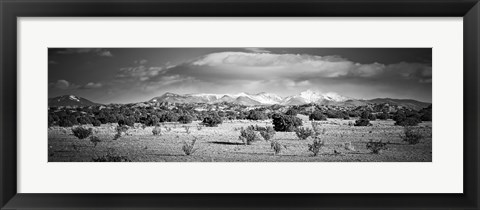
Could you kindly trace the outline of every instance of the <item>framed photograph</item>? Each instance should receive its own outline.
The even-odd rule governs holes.
[[[0,209],[183,209],[187,208],[258,209],[270,208],[363,209],[375,208],[390,209],[478,209],[478,150],[479,11],[478,1],[308,1],[139,1],[1,1],[1,126]]]

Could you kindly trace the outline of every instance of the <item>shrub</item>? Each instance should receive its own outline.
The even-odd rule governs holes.
[[[273,138],[276,132],[275,131],[272,127],[267,127],[266,130],[264,130],[260,131],[260,135],[264,138],[264,140],[268,141]]]
[[[420,142],[420,140],[424,138],[424,137],[420,131],[410,126],[405,126],[404,129],[404,135],[400,137],[402,138],[402,139],[410,144],[416,144]]]
[[[250,110],[250,111],[247,117],[246,118],[246,119],[251,120],[263,120],[267,119],[267,117],[263,112],[255,110]]]
[[[187,134],[190,134],[190,127],[188,126],[183,126]]]
[[[383,112],[381,113],[380,113],[376,115],[377,119],[382,120],[386,120],[390,118],[389,114],[384,112]]]
[[[417,126],[419,122],[420,124],[421,122],[422,121],[418,118],[413,117],[409,117],[407,118],[401,119],[395,122],[395,125],[404,126]]]
[[[77,121],[78,123],[83,125],[88,124],[90,124],[91,123],[90,118],[85,116],[82,116],[78,118]]]
[[[315,111],[311,114],[310,113],[309,120],[314,120],[323,121],[327,120],[327,117],[321,112],[317,110]]]
[[[92,158],[92,161],[95,162],[132,162],[128,157],[124,156],[115,155],[113,154],[109,151],[106,155],[100,157]]]
[[[377,118],[375,114],[370,113],[368,116],[368,119],[372,121],[375,121]]]
[[[345,115],[341,112],[334,110],[328,110],[326,113],[327,117],[330,118],[343,118],[344,116]]]
[[[314,132],[314,136],[317,136],[321,134],[325,134],[326,130],[325,128],[321,129],[320,126],[321,124],[317,122],[313,122],[311,123],[312,127],[312,128]]]
[[[95,148],[100,141],[101,143],[101,141],[98,137],[94,136],[90,136],[90,143],[91,141],[94,145]]]
[[[159,126],[155,126],[152,130],[152,132],[154,136],[159,135],[161,135],[161,127]]]
[[[92,133],[92,128],[87,129],[87,128],[80,127],[76,127],[71,129],[73,133],[73,135],[80,139],[84,139],[91,135]]]
[[[194,152],[198,150],[198,148],[194,148],[195,144],[197,140],[197,139],[195,136],[191,143],[188,143],[184,141],[183,144],[182,149],[185,154],[186,155],[190,155],[194,153]]]
[[[421,116],[421,120],[424,121],[432,121],[432,114],[430,111],[429,113],[425,113]]]
[[[125,133],[126,135],[127,130],[128,132],[129,127],[125,125],[120,126],[120,125],[116,127],[117,134],[118,133]]]
[[[202,124],[208,127],[216,127],[223,122],[220,116],[219,117],[217,113],[213,114],[204,118],[202,122]]]
[[[122,135],[123,132],[126,135],[129,128],[128,126],[124,125],[118,125],[116,128],[116,133],[113,139],[114,140],[115,140],[119,139]]]
[[[368,119],[370,115],[370,112],[368,111],[364,111],[360,114],[360,118],[363,119]]]
[[[116,133],[114,136],[113,140],[116,140],[120,138],[121,137],[121,133]]]
[[[156,126],[160,121],[160,120],[157,116],[153,115],[148,115],[145,121],[145,124],[148,126]]]
[[[395,125],[404,126],[415,126],[419,124],[417,123],[421,123],[421,115],[416,112],[409,110],[398,110],[395,114],[393,118],[395,121]]]
[[[303,127],[295,129],[295,132],[298,138],[302,140],[304,140],[311,136],[313,136],[314,133],[312,129],[308,128],[304,128]]]
[[[236,116],[236,119],[241,120],[246,119],[246,115],[242,112],[238,112],[240,113]]]
[[[319,138],[314,138],[312,144],[308,144],[308,148],[310,149],[307,149],[313,153],[313,156],[317,156],[320,151],[320,150],[324,145],[325,147],[325,142],[320,140]]]
[[[354,127],[355,126],[372,126],[372,125],[368,119],[361,118],[361,119],[355,121]]]
[[[366,144],[366,148],[370,150],[373,154],[380,154],[381,150],[383,150],[387,149],[386,144],[387,143],[383,143],[381,140],[377,142],[375,142],[372,140],[371,140]]]
[[[302,126],[302,121],[300,118],[293,116],[288,115],[284,115],[276,113],[272,116],[273,120],[273,123],[275,131],[284,132],[290,132],[294,131],[296,127]]]
[[[202,125],[197,125],[196,127],[198,131],[201,131],[203,127]]]
[[[193,121],[193,117],[189,115],[183,115],[178,118],[178,122],[182,123],[183,124],[187,124],[192,122]]]
[[[96,127],[101,126],[101,121],[97,119],[95,119],[94,121],[93,119],[92,125]]]
[[[354,147],[351,142],[345,142],[344,145],[344,149],[347,150],[351,151],[355,151]]]
[[[243,127],[242,126],[240,133],[239,139],[243,141],[245,145],[252,145],[250,144],[258,139],[258,138],[255,132],[251,127],[247,127],[247,129],[243,129]]]
[[[432,121],[432,105],[428,106],[428,107],[421,110],[420,111],[419,113],[421,114],[421,120],[424,121]]]
[[[275,150],[274,151],[274,155],[276,155],[280,153],[282,149],[282,145],[277,141],[272,141],[271,144],[271,149]]]
[[[64,127],[71,127],[75,125],[73,124],[77,124],[71,121],[71,120],[67,118],[64,118],[60,120],[58,124],[59,126]]]
[[[292,116],[296,116],[298,113],[298,111],[294,109],[290,109],[288,110],[287,110],[285,114],[288,115]]]
[[[130,126],[134,126],[135,120],[135,118],[131,116],[130,116],[128,117],[127,117],[124,119],[125,125]]]
[[[159,119],[160,122],[174,122],[178,121],[179,116],[177,116],[179,115],[173,112],[168,112],[163,114],[162,114]]]

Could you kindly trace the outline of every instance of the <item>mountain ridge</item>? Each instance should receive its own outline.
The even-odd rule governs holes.
[[[426,107],[432,103],[423,102],[411,99],[374,98],[369,100],[363,99],[355,99],[343,96],[333,92],[323,93],[317,92],[310,90],[306,90],[297,95],[282,97],[272,93],[260,92],[261,93],[252,94],[243,92],[236,94],[209,94],[205,93],[191,94],[186,94],[182,95],[170,93],[166,93],[158,97],[155,97],[147,102],[192,103],[208,103],[212,104],[226,102],[250,106],[261,105],[273,105],[277,104],[286,106],[293,105],[300,105],[312,103],[324,105],[353,106],[358,106],[377,103],[380,104],[386,103],[394,105],[399,105],[417,109]]]
[[[84,98],[73,95],[61,95],[63,96],[59,96],[51,98],[48,99],[48,103],[49,107],[68,106],[90,106],[101,105],[103,104],[96,103]]]
[[[223,102],[249,106],[258,106],[281,105],[288,106],[310,104],[345,106],[362,106],[372,104],[387,104],[407,107],[414,109],[420,109],[428,106],[432,103],[423,102],[411,99],[376,98],[367,100],[368,99],[355,99],[348,97],[342,96],[336,93],[321,93],[309,90],[308,90],[296,95],[284,97],[271,93],[262,92],[254,94],[246,93],[244,92],[236,94],[209,94],[205,93],[189,94],[179,94],[168,92],[158,97],[154,97],[146,103],[205,103],[210,104],[223,103]],[[73,95],[64,95],[48,99],[48,105],[51,107],[66,106],[92,106],[101,105],[103,104],[93,102],[84,98]],[[137,102],[141,103],[145,102]]]

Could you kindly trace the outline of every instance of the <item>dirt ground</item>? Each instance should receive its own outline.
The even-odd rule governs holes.
[[[50,127],[48,133],[48,162],[72,162],[93,161],[94,158],[103,157],[108,154],[112,156],[120,156],[133,162],[309,162],[313,161],[318,162],[432,162],[432,122],[424,122],[415,127],[421,131],[425,138],[415,145],[410,145],[402,140],[400,136],[403,132],[403,127],[395,126],[393,120],[379,121],[370,121],[374,126],[364,127],[349,126],[356,120],[327,119],[329,121],[321,121],[321,128],[325,128],[326,132],[320,137],[326,144],[321,150],[318,156],[313,156],[312,152],[308,151],[308,144],[312,144],[312,139],[301,140],[292,132],[277,132],[273,138],[286,147],[276,156],[269,143],[261,138],[251,145],[245,145],[239,140],[240,128],[252,125],[267,126],[273,126],[271,121],[253,121],[243,120],[227,121],[217,127],[203,127],[197,126],[201,122],[195,121],[190,124],[167,123],[163,125],[161,135],[153,136],[152,131],[153,127],[142,128],[138,125],[128,130],[127,134],[114,141],[116,124],[105,124],[99,127],[93,127],[93,135],[98,137],[101,141],[96,146],[88,139],[78,139],[72,133],[70,128]],[[366,144],[369,140],[386,142],[387,149],[378,154],[373,154],[366,148]],[[197,137],[195,146],[196,150],[192,155],[185,155],[182,149],[184,140],[189,142]],[[351,142],[355,150],[348,150],[343,146],[347,142]],[[304,127],[311,127],[311,123],[302,115]],[[183,126],[191,127],[189,135]]]

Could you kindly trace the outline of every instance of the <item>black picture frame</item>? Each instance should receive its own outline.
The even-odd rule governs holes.
[[[479,99],[478,95],[479,69],[480,6],[477,0],[345,0],[299,0],[295,1],[273,0],[252,1],[248,0],[159,0],[155,1],[147,0],[138,1],[130,0],[101,0],[97,1],[67,0],[60,1],[54,0],[0,0],[1,23],[0,72],[1,83],[0,112],[1,121],[0,130],[0,203],[1,209],[145,209],[248,209],[283,208],[351,209],[479,209],[479,146],[478,141]],[[199,16],[230,17],[246,16],[251,17],[336,17],[340,16],[351,17],[463,17],[464,75],[464,178],[464,194],[25,194],[17,193],[17,21],[17,17],[136,17],[167,16],[195,17]]]

